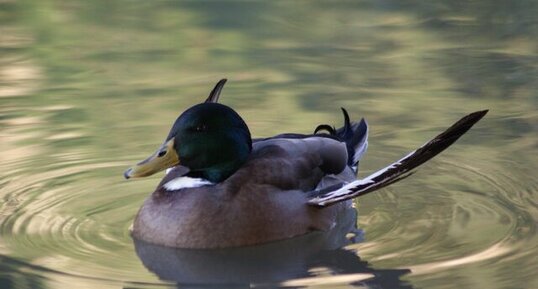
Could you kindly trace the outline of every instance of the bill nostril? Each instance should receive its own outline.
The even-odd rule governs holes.
[[[160,157],[164,156],[167,152],[166,150],[162,150],[164,151],[160,151],[157,156]]]

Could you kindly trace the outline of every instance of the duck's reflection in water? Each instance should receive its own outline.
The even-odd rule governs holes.
[[[413,288],[409,284],[399,279],[410,270],[395,270],[385,269],[379,270],[372,268],[354,252],[343,247],[362,238],[361,231],[354,228],[354,216],[346,216],[347,222],[341,223],[329,232],[318,232],[283,241],[255,246],[237,248],[202,250],[168,248],[134,240],[136,252],[146,267],[164,280],[177,282],[179,288],[250,288],[254,287],[273,288],[282,286],[294,288],[312,285],[336,285],[348,284],[352,287],[379,288]],[[350,231],[356,235],[349,239]]]

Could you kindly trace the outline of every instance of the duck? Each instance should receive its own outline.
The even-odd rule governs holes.
[[[361,179],[357,179],[358,165],[368,146],[369,126],[364,119],[352,123],[347,112],[343,107],[344,125],[338,129],[327,124],[318,125],[311,133],[285,133],[265,138],[252,138],[249,127],[235,110],[218,102],[226,79],[222,79],[217,83],[204,102],[192,106],[179,115],[161,146],[148,158],[127,169],[123,174],[126,179],[146,177],[162,171],[167,172],[154,191],[144,202],[135,217],[131,232],[133,238],[152,244],[169,247],[193,249],[209,249],[251,246],[293,238],[315,232],[327,232],[336,226],[342,215],[350,216],[349,212],[354,210],[353,199],[380,189],[410,176],[416,168],[449,147],[485,115],[489,110],[482,110],[466,115],[444,131],[417,149],[385,167]]]

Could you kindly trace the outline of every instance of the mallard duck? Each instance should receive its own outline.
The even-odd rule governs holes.
[[[397,161],[363,179],[356,180],[358,164],[368,145],[368,125],[364,119],[352,123],[344,108],[344,125],[338,129],[328,125],[319,125],[312,134],[288,133],[266,138],[252,139],[249,128],[239,114],[229,107],[218,102],[225,80],[219,81],[205,102],[189,108],[177,118],[164,142],[152,156],[125,171],[125,178],[145,177],[166,169],[166,175],[140,209],[133,223],[132,234],[134,238],[154,244],[182,248],[214,248],[246,246],[286,239],[316,231],[327,231],[334,227],[339,215],[351,208],[353,199],[391,184],[410,175],[414,169],[447,148],[486,114],[487,110],[471,113],[419,148]]]

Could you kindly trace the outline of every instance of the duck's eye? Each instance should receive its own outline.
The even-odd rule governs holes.
[[[207,126],[204,124],[199,124],[201,125],[197,125],[195,128],[195,131],[198,132],[202,132],[207,130]]]
[[[159,157],[163,157],[167,152],[166,150],[162,150],[164,151],[160,151],[157,156]]]

